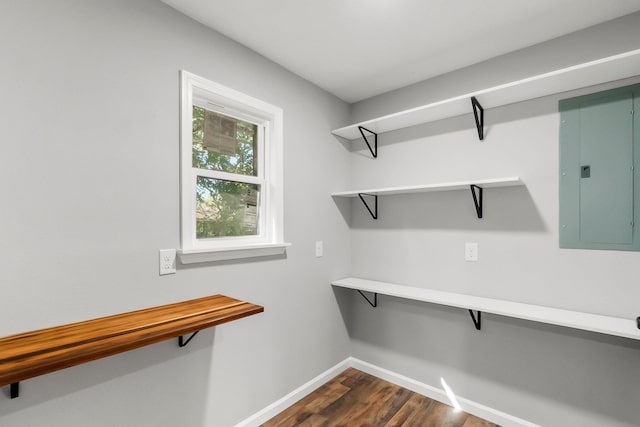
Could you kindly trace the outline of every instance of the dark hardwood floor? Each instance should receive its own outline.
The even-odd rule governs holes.
[[[290,426],[325,427],[390,427],[395,426],[420,427],[497,427],[496,425],[463,412],[456,412],[454,408],[357,370],[350,368],[315,391],[262,425],[264,427],[286,427]]]

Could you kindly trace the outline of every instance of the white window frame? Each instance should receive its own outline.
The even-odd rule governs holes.
[[[181,182],[180,186],[181,224],[181,239],[180,260],[184,264],[283,254],[289,244],[284,243],[283,222],[283,113],[282,109],[217,83],[182,70],[180,74],[181,78],[180,138],[180,159]],[[194,104],[210,110],[256,124],[258,128],[257,161],[258,176],[238,175],[226,172],[194,168],[192,164],[192,121]],[[258,222],[258,235],[196,239],[196,181],[198,176],[260,185]]]

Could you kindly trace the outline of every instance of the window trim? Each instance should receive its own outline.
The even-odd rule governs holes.
[[[181,86],[180,121],[180,217],[181,247],[178,253],[183,264],[265,256],[282,254],[290,244],[284,242],[283,223],[283,115],[282,109],[240,92],[181,69],[180,76]],[[197,177],[225,176],[226,172],[214,172],[192,168],[192,110],[195,98],[198,106],[204,98],[220,107],[212,110],[258,124],[263,137],[258,152],[258,176],[243,176],[242,182],[261,182],[260,199],[259,234],[255,236],[238,236],[226,238],[195,239],[195,191]]]

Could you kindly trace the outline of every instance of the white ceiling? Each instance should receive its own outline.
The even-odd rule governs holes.
[[[248,47],[348,102],[354,102],[575,31],[640,10],[640,0],[298,0],[161,0],[181,12]]]

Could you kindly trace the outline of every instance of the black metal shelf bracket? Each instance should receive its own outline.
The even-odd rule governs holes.
[[[478,218],[482,218],[483,212],[483,188],[472,184],[470,187],[477,215]],[[477,189],[477,194],[476,192]]]
[[[13,399],[14,399],[20,396],[19,395],[20,383],[18,382],[14,383],[13,382],[10,386],[10,398]]]
[[[374,298],[373,303],[361,290],[357,290],[357,291],[373,308],[377,307],[377,298],[378,294],[374,292],[374,294],[373,292]]]
[[[377,158],[378,144],[378,134],[372,131],[361,126],[358,126],[358,128],[362,137],[367,145],[373,157],[373,158]],[[367,137],[364,132],[366,132],[365,131],[374,136],[374,147],[373,149]]]
[[[378,196],[374,194],[360,193],[359,192],[358,196],[369,212],[374,220],[378,220]],[[374,208],[373,211],[363,196],[369,196],[374,198]]]
[[[469,312],[473,321],[476,330],[481,330],[481,311],[476,311],[477,315],[477,318],[474,314],[473,310],[469,309]]]
[[[179,346],[180,347],[184,347],[197,335],[199,331],[197,331],[192,334],[191,334],[185,341],[184,336],[179,336],[178,342]]]
[[[484,109],[474,95],[471,99],[472,106],[475,120],[478,134],[480,140],[484,140]]]

